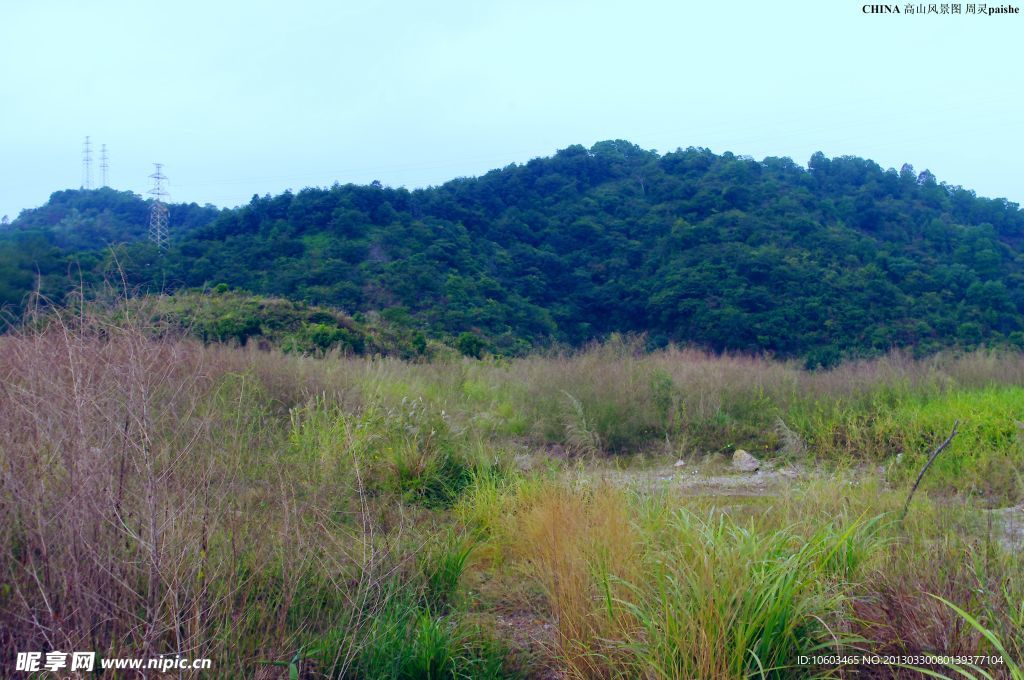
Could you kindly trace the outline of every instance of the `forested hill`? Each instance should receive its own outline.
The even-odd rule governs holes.
[[[66,190],[53,193],[47,203],[39,208],[24,210],[5,231],[7,235],[36,233],[44,236],[54,245],[64,250],[86,250],[100,248],[109,244],[127,242],[144,238],[147,234],[151,202],[130,191],[119,191],[105,187],[94,190]],[[169,207],[175,214],[173,233],[182,237],[198,227],[209,223],[221,212],[212,205],[202,206],[191,204],[173,204]]]
[[[184,288],[216,284],[338,307],[349,312],[384,311],[389,319],[441,337],[476,332],[496,351],[515,352],[554,340],[577,344],[615,332],[646,332],[653,345],[670,341],[699,344],[719,350],[766,351],[782,356],[809,356],[811,364],[912,345],[923,352],[949,345],[1024,344],[1024,213],[1006,200],[983,198],[907,166],[896,172],[860,158],[813,156],[806,168],[786,158],[754,159],[693,148],[660,155],[620,140],[567,148],[550,157],[417,191],[347,184],[259,198],[177,238],[162,263],[145,243],[129,249],[123,261],[134,281],[169,280]]]
[[[0,307],[16,308],[22,304],[27,291],[35,288],[40,278],[44,290],[57,296],[69,286],[69,266],[75,271],[75,280],[80,268],[87,278],[93,278],[109,255],[109,246],[144,239],[147,235],[151,202],[134,193],[105,187],[94,190],[64,190],[53,193],[46,204],[38,208],[25,210],[11,223],[0,225]],[[170,229],[172,236],[182,237],[198,227],[210,223],[220,212],[216,207],[193,204],[171,204],[174,220]]]

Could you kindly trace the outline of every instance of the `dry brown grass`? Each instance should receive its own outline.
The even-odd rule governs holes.
[[[103,318],[55,311],[45,325],[0,338],[0,653],[9,660],[19,651],[92,650],[103,656],[154,657],[163,654],[213,658],[219,676],[276,677],[280,670],[258,661],[291,658],[304,637],[334,629],[336,647],[325,663],[340,671],[354,662],[360,635],[394,594],[388,585],[409,560],[397,556],[403,518],[389,518],[391,532],[379,531],[380,512],[367,506],[359,477],[359,435],[345,419],[329,422],[310,447],[289,439],[291,424],[285,406],[306,397],[306,374],[290,372],[299,362],[212,348],[169,337],[134,317]]]
[[[209,389],[215,374],[197,345],[181,342],[153,342],[135,329],[106,325],[75,317],[59,316],[44,330],[0,339],[0,445],[2,464],[4,558],[17,557],[3,566],[12,589],[5,604],[4,649],[109,649],[112,629],[132,639],[135,649],[155,654],[159,641],[173,637],[175,652],[194,653],[202,626],[204,553],[210,532],[203,519],[209,516],[210,488],[215,475],[211,458],[197,456],[197,444],[209,435],[209,422],[197,412],[198,395]]]
[[[516,527],[518,544],[526,568],[541,583],[558,632],[558,658],[576,678],[611,678],[624,671],[625,658],[621,645],[637,627],[634,619],[619,606],[618,601],[627,596],[625,583],[633,582],[639,575],[640,538],[632,522],[626,497],[620,489],[602,485],[585,493],[555,486],[524,509]]]

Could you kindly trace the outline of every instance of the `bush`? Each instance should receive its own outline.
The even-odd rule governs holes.
[[[331,350],[337,350],[344,354],[362,354],[365,350],[366,344],[363,336],[346,328],[325,323],[303,323],[297,332],[286,337],[282,344],[282,349],[286,352],[295,352],[322,355]]]
[[[481,358],[485,345],[483,339],[474,333],[466,332],[462,332],[456,340],[456,347],[461,354],[465,356],[477,359]]]
[[[402,494],[406,499],[431,507],[449,505],[470,481],[472,466],[465,456],[460,437],[451,431],[447,417],[444,413],[429,406],[422,398],[412,400],[404,399],[398,409],[386,409],[382,412],[384,432],[380,463],[383,467],[381,483],[384,487]]]

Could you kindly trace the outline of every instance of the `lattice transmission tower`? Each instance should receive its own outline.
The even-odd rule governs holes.
[[[88,190],[92,188],[92,177],[91,173],[92,157],[90,137],[86,135],[83,148],[82,188]]]
[[[108,187],[108,176],[109,162],[106,145],[102,143],[101,148],[100,164],[101,174],[101,187]]]
[[[166,250],[168,246],[168,235],[169,211],[165,201],[168,195],[164,185],[167,178],[162,172],[162,164],[155,163],[155,172],[148,177],[154,179],[153,187],[148,193],[155,197],[150,213],[149,238],[161,250]]]

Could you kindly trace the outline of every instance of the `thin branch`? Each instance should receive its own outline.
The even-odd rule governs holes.
[[[902,522],[906,516],[913,496],[917,489],[924,475],[942,450],[947,446],[958,433],[957,428],[960,420],[956,419],[954,422],[951,434],[936,448],[920,472],[907,498],[900,520]]]

